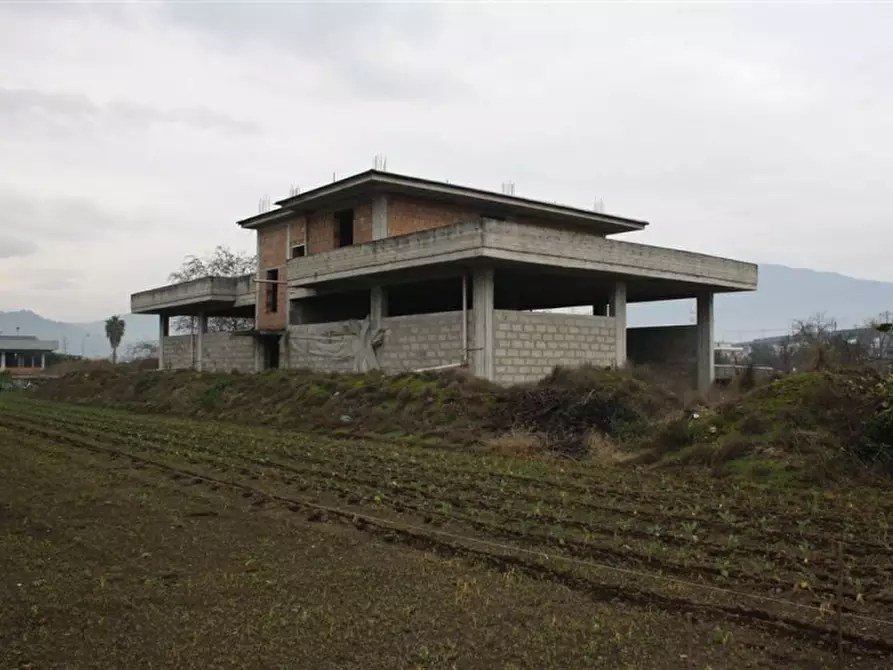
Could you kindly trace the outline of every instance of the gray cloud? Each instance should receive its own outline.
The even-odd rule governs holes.
[[[327,81],[345,94],[371,100],[411,100],[444,98],[453,95],[470,95],[471,90],[447,61],[427,62],[420,51],[435,46],[442,31],[439,22],[441,11],[435,4],[370,3],[333,3],[296,4],[215,4],[179,3],[164,5],[164,9],[172,20],[207,37],[220,48],[232,49],[233,45],[277,47],[327,72]],[[296,83],[284,74],[280,84],[286,88]]]
[[[51,195],[32,195],[0,186],[0,230],[14,231],[18,236],[26,232],[35,237],[47,237],[54,241],[84,242],[97,240],[121,232],[132,234],[138,232],[147,222],[139,216],[113,213],[85,198]],[[50,189],[53,184],[46,184]]]
[[[37,252],[38,246],[34,240],[20,237],[4,232],[0,232],[0,259],[6,259],[30,255]]]
[[[82,94],[48,92],[30,89],[13,89],[0,87],[0,123],[9,128],[48,130],[55,133],[104,131],[116,126],[138,130],[155,125],[172,124],[233,135],[258,133],[262,128],[255,122],[239,120],[203,107],[163,109],[139,103],[120,101],[98,104]]]

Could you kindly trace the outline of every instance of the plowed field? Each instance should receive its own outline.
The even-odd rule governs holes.
[[[687,471],[616,469],[563,461],[529,460],[385,441],[345,440],[239,425],[136,414],[42,401],[11,393],[0,396],[0,667],[643,668],[837,667],[837,592],[842,592],[844,667],[889,668],[893,643],[893,595],[893,492],[882,484],[831,490],[778,489],[742,484]]]

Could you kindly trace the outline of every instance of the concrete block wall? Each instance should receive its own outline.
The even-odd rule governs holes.
[[[604,367],[612,366],[615,361],[616,333],[614,319],[609,317],[552,313],[526,312],[506,310],[494,310],[494,380],[503,383],[514,383],[534,381],[548,375],[556,365],[577,366],[588,363]]]
[[[254,338],[247,336],[235,336],[230,333],[203,333],[202,367],[203,371],[229,372],[235,369],[244,372],[255,372],[255,352]],[[162,341],[164,369],[188,369],[197,365],[198,357],[197,345],[198,341],[197,335],[177,335],[165,337]]]
[[[462,359],[461,312],[450,312],[389,317],[382,319],[382,327],[385,331],[383,344],[376,352],[379,365],[385,372],[401,372],[423,368],[460,363]],[[355,363],[351,334],[348,321],[333,322],[290,326],[288,338],[288,366],[293,369],[306,368],[322,372],[353,372]],[[468,337],[471,337],[471,312],[468,316]],[[315,355],[314,352],[326,352],[327,355]]]
[[[192,368],[198,352],[195,350],[197,339],[192,335],[176,335],[164,337],[161,344],[163,351],[163,359],[164,369],[177,369]]]
[[[399,372],[459,363],[463,360],[461,323],[462,317],[461,311],[420,314],[384,318],[381,325],[386,331],[383,345],[378,352],[378,360],[384,370],[390,372]],[[469,342],[472,335],[472,317],[469,311],[467,327]]]
[[[250,336],[236,336],[230,333],[203,333],[202,371],[221,372],[229,372],[236,370],[243,372],[254,372],[256,368],[255,357],[255,339]]]

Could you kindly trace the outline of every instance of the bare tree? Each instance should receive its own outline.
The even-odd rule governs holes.
[[[868,359],[866,344],[855,332],[838,330],[837,321],[821,312],[807,319],[794,322],[792,338],[794,345],[793,358],[798,369],[810,369],[819,370],[832,367],[860,365],[866,363]]]
[[[154,341],[140,341],[128,346],[125,355],[125,360],[130,361],[152,359],[157,359],[158,355],[158,343]]]
[[[257,259],[255,255],[233,251],[225,246],[218,246],[206,257],[187,256],[179,269],[169,274],[169,280],[175,284],[207,277],[237,277],[252,274],[256,271]],[[253,319],[227,317],[211,317],[208,322],[208,330],[212,332],[230,332],[249,329],[253,326]],[[197,325],[196,317],[175,317],[171,323],[172,330],[179,332],[195,332]]]

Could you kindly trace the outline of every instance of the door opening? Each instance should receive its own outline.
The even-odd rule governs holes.
[[[264,335],[262,339],[264,370],[274,370],[279,368],[280,360],[280,335]]]
[[[335,213],[336,227],[336,247],[343,247],[352,245],[354,237],[354,214],[353,210],[344,210]]]

